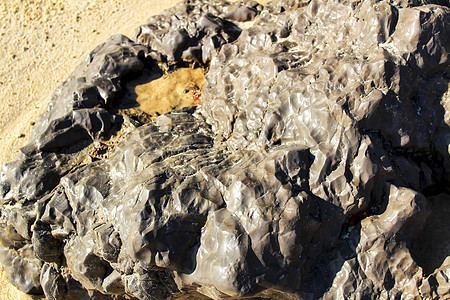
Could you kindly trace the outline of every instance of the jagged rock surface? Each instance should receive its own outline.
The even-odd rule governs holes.
[[[95,49],[56,92],[46,112],[39,118],[29,145],[23,149],[17,160],[3,166],[1,175],[0,258],[11,281],[26,293],[44,293],[48,299],[112,297],[155,299],[203,294],[211,298],[259,296],[267,298],[338,299],[406,299],[449,296],[449,259],[428,275],[417,263],[411,249],[432,211],[429,196],[448,200],[450,172],[449,90],[450,10],[444,0],[428,6],[418,2],[365,1],[361,2],[319,1],[289,1],[270,2],[265,8],[252,1],[235,5],[219,1],[188,1],[154,18],[138,29],[135,41],[116,35]],[[143,124],[146,115],[123,98],[127,82],[145,72],[161,72],[160,68],[172,69],[185,64],[208,67],[202,104],[162,115],[153,123]],[[98,142],[115,139],[126,126],[130,132],[121,138],[107,158],[87,163],[84,158]],[[254,25],[242,31],[240,25],[253,19]]]

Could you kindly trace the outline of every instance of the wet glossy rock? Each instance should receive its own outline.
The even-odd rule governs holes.
[[[449,85],[450,11],[446,5],[379,1],[347,2],[329,0],[305,2],[292,0],[271,2],[264,7],[252,1],[234,5],[221,1],[187,1],[157,16],[138,29],[135,42],[118,35],[96,48],[56,92],[46,112],[39,118],[29,145],[23,149],[17,160],[3,166],[0,183],[0,236],[2,259],[11,281],[25,292],[42,293],[49,299],[92,297],[154,299],[177,297],[248,297],[326,299],[448,297],[448,258],[432,269],[423,266],[422,254],[435,255],[418,244],[428,217],[436,217],[435,208],[448,198],[450,171]],[[155,118],[141,110],[129,83],[140,77],[157,79],[165,71],[188,66],[207,68],[201,104],[173,111]]]

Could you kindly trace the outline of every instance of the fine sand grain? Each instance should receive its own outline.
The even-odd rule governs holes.
[[[0,0],[0,16],[2,21],[0,31],[0,104],[0,163],[3,164],[16,156],[18,149],[26,143],[37,115],[43,112],[53,92],[95,46],[103,42],[113,34],[120,33],[132,38],[138,25],[145,24],[148,17],[174,5],[180,0],[83,0],[73,1],[51,0]]]

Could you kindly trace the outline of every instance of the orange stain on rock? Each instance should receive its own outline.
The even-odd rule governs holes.
[[[188,68],[182,68],[151,81],[145,84],[139,85],[135,87],[135,92],[137,95],[137,101],[141,110],[152,116],[158,116],[176,109],[182,108],[200,103],[201,93],[205,80],[204,79],[204,71],[199,68],[194,69]]]

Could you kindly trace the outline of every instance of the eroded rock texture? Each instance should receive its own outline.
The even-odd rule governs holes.
[[[149,24],[139,27],[135,41],[116,35],[94,50],[57,91],[44,115],[37,121],[32,139],[15,161],[3,166],[1,176],[0,256],[11,281],[26,293],[44,293],[48,299],[115,298],[161,299],[171,297],[244,297],[320,299],[403,299],[449,297],[450,261],[448,257],[448,228],[443,230],[438,253],[432,249],[437,246],[418,243],[434,228],[426,218],[438,218],[449,206],[450,142],[449,88],[450,10],[445,0],[426,5],[419,1],[291,1],[276,1],[264,7],[252,1],[233,5],[222,1],[189,1],[149,20]],[[202,104],[161,115],[154,122],[130,100],[127,82],[147,73],[157,78],[165,71],[190,66],[207,68]],[[433,266],[425,264],[424,254],[434,257]]]

